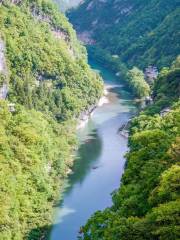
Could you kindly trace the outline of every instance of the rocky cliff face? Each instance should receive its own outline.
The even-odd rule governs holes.
[[[0,73],[6,73],[6,67],[5,52],[5,47],[4,43],[2,39],[0,39]]]
[[[5,52],[5,45],[3,40],[1,38],[0,41],[0,99],[5,99],[7,95],[8,91],[8,72],[6,63]]]

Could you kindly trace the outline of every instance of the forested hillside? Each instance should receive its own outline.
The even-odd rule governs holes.
[[[133,119],[130,128],[129,147],[129,151],[126,156],[127,162],[124,175],[123,175],[120,188],[112,194],[113,203],[112,207],[95,213],[81,230],[83,240],[107,240],[111,239],[116,240],[146,240],[150,240],[154,239],[159,240],[176,240],[180,238],[180,218],[179,214],[180,210],[180,165],[180,104],[179,100],[180,94],[180,62],[178,57],[170,68],[163,69],[155,83],[153,89],[153,99],[154,103]]]
[[[94,47],[96,52],[97,58],[102,58],[102,55],[109,54],[109,60],[114,54],[117,61],[125,63],[129,67],[137,66],[143,68],[151,64],[161,67],[169,66],[176,57],[180,49],[179,40],[180,4],[178,0],[150,0],[146,1],[142,0],[115,0],[105,1],[87,0],[77,8],[69,13],[69,18],[77,30],[81,39],[88,44]],[[99,54],[97,56],[97,50],[99,50]]]
[[[96,103],[102,92],[102,84],[100,78],[93,72],[87,64],[86,49],[79,44],[74,31],[66,19],[49,0],[10,1],[2,0],[0,4],[0,180],[1,184],[0,197],[0,239],[4,240],[19,239],[43,239],[51,222],[53,205],[59,196],[59,190],[63,189],[64,180],[72,164],[72,153],[76,144],[75,133],[75,121],[81,113]]]
[[[49,1],[32,1],[22,1],[22,6],[18,7],[13,5],[2,4],[0,11],[1,37],[4,40],[6,48],[7,63],[9,67],[9,100],[15,102],[22,104],[29,108],[34,108],[37,110],[51,112],[54,117],[59,120],[64,119],[69,116],[76,116],[90,104],[94,104],[100,91],[100,87],[98,77],[91,71],[86,63],[86,54],[85,50],[78,42],[74,32],[64,16],[60,14]]]

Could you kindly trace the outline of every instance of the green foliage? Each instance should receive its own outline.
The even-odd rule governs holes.
[[[96,100],[101,94],[102,85],[97,75],[91,71],[86,61],[86,55],[83,47],[81,47],[76,38],[74,32],[64,16],[58,13],[58,10],[48,1],[37,1],[25,1],[19,7],[14,5],[5,4],[0,7],[0,21],[1,33],[6,44],[6,54],[10,69],[10,87],[9,98],[11,101],[20,103],[31,109],[32,108],[45,112],[51,112],[52,116],[60,120],[70,117],[77,117],[81,111],[96,103]],[[67,99],[70,95],[66,94],[66,101],[63,102],[64,93],[71,89],[71,95],[73,95],[74,106],[66,105],[66,102],[71,102],[73,99]]]
[[[178,0],[173,1],[169,0],[165,2],[162,0],[151,0],[147,1],[139,0],[113,0],[104,2],[88,0],[82,3],[78,8],[70,11],[68,15],[71,21],[79,33],[84,33],[87,38],[85,41],[89,39],[93,44],[87,48],[89,48],[89,53],[98,61],[109,67],[127,82],[131,76],[132,72],[128,73],[128,69],[132,69],[135,66],[141,69],[145,69],[148,65],[155,65],[159,68],[168,67],[177,56],[180,50],[179,45],[179,33],[178,29],[180,18],[180,12]],[[148,96],[150,91],[148,85],[143,81],[135,81],[139,82],[138,86],[131,81],[130,86],[134,93],[139,97]],[[161,102],[164,102],[164,106],[167,105],[167,99],[162,98]],[[175,76],[169,76],[169,78],[173,78]],[[178,87],[175,91],[180,91]],[[178,71],[175,77],[178,76]]]
[[[169,69],[163,69],[159,77],[155,83],[154,88],[154,97],[158,102],[161,98],[162,99],[168,103],[172,102],[179,99],[180,93],[180,81],[179,83],[180,75],[180,67],[178,68],[176,64],[178,64],[178,57],[177,59],[172,66],[169,72]]]
[[[1,210],[0,217],[0,239],[4,240],[11,239],[23,239],[28,236],[29,231],[38,227],[47,225],[51,222],[53,202],[58,198],[59,192],[62,188],[64,178],[68,169],[72,164],[72,159],[70,156],[72,151],[72,147],[75,143],[73,124],[68,122],[61,125],[48,116],[34,110],[26,110],[22,107],[16,105],[16,113],[10,113],[7,103],[1,101],[0,106],[0,179],[1,184],[0,205]],[[34,230],[34,236],[37,235],[37,238],[30,238],[33,239],[39,239],[40,234]]]
[[[179,197],[180,191],[179,179],[180,173],[180,166],[178,165],[174,165],[162,174],[160,182],[158,187],[154,189],[149,199],[152,205],[156,205],[160,203],[163,203],[167,201],[171,201],[175,200]]]
[[[118,190],[114,192],[112,197],[113,201],[112,207],[95,213],[82,228],[83,233],[81,239],[88,240],[106,240],[113,239],[130,240],[134,239],[141,240],[145,239],[150,240],[154,239],[159,240],[175,240],[180,238],[179,232],[180,228],[180,219],[179,215],[180,207],[180,169],[179,165],[180,155],[180,103],[178,100],[177,86],[179,86],[179,78],[176,74],[179,69],[178,59],[170,69],[163,70],[155,85],[155,95],[154,104],[150,106],[151,110],[147,110],[143,112],[137,117],[133,119],[130,129],[129,148],[130,149],[126,156],[127,160],[127,164],[121,182],[121,186]],[[170,111],[164,115],[156,114],[152,114],[152,108],[156,108],[156,103],[161,108],[165,106],[159,102],[160,93],[163,93],[171,105]],[[169,78],[171,74],[175,77]],[[174,89],[175,93],[170,91]]]
[[[101,49],[101,48],[94,46],[89,46],[88,49],[89,56],[96,59],[96,61],[97,61],[104,66],[106,66],[116,73],[120,78],[124,80],[127,85],[136,97],[143,98],[144,98],[150,95],[150,87],[147,82],[146,82],[144,77],[144,73],[136,67],[133,67],[130,71],[126,66],[118,57],[114,56],[114,57],[110,55],[107,51]]]
[[[88,31],[97,46],[108,51],[111,55],[115,54],[118,55],[122,62],[126,63],[131,68],[135,65],[141,68],[143,68],[151,64],[156,64],[159,68],[163,66],[168,66],[175,58],[180,49],[179,44],[179,25],[180,17],[179,0],[170,0],[151,0],[147,1],[139,0],[123,0],[97,1],[87,0],[76,9],[70,12],[69,15],[71,21],[79,32]]]
[[[130,69],[127,75],[129,85],[131,86],[135,94],[136,95],[141,98],[146,97],[150,95],[150,88],[148,84],[146,82],[144,78],[144,73],[140,70],[138,68],[134,67],[131,71]]]
[[[157,113],[164,108],[172,106],[174,102],[179,100],[180,94],[180,80],[179,82],[180,76],[180,63],[179,58],[178,56],[176,60],[175,60],[170,68],[163,68],[158,77],[155,81],[153,88],[153,92],[152,96],[154,100],[154,104],[146,110],[146,114],[152,114]]]
[[[108,68],[112,69],[113,72],[120,74],[120,76],[123,80],[127,81],[127,73],[128,69],[124,63],[118,58],[114,58],[109,52],[97,46],[87,46],[89,56],[91,59],[91,57],[104,66],[108,67]]]

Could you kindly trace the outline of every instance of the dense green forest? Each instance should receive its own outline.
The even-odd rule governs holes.
[[[76,142],[73,129],[70,122],[59,124],[50,117],[34,110],[28,110],[21,106],[16,106],[16,112],[12,114],[9,110],[7,102],[0,101],[0,109],[0,170],[1,193],[0,196],[0,238],[3,240],[18,239],[39,239],[44,233],[39,232],[40,227],[47,226],[51,223],[52,211],[52,203],[59,198],[59,189],[63,188],[63,180],[66,176],[68,168],[72,166],[72,147]]]
[[[127,162],[124,174],[122,178],[120,188],[112,194],[113,203],[112,207],[97,212],[90,218],[85,226],[81,228],[83,240],[107,240],[111,239],[115,240],[119,239],[126,240],[154,239],[161,240],[176,240],[180,238],[180,218],[179,214],[180,210],[180,168],[179,164],[180,156],[180,104],[179,100],[180,94],[180,62],[178,57],[171,67],[163,69],[154,84],[153,91],[153,97],[154,103],[148,107],[131,121],[129,144],[129,151],[126,156]]]
[[[113,55],[117,55],[118,59],[115,61],[126,63],[131,69],[134,65],[144,69],[148,64],[154,64],[160,68],[161,67],[169,66],[176,56],[180,49],[179,40],[180,5],[178,0],[150,0],[146,1],[142,0],[119,0],[101,1],[87,0],[76,9],[70,12],[68,16],[80,35],[80,38],[88,44],[92,45],[96,52],[97,58],[102,58],[104,54],[109,54],[109,61]],[[99,54],[97,54],[97,50],[100,50]]]
[[[0,240],[16,240],[27,239],[31,240],[46,239],[49,227],[52,222],[52,215],[53,207],[59,199],[68,173],[73,163],[73,154],[77,144],[75,135],[77,120],[81,113],[96,105],[98,99],[102,94],[103,87],[101,79],[87,64],[87,52],[77,39],[76,34],[68,20],[50,0],[0,0],[0,183]],[[68,15],[78,32],[80,38],[88,44],[89,55],[99,62],[110,68],[128,83],[134,96],[145,99],[151,95],[154,102],[132,120],[130,128],[129,151],[126,156],[127,163],[121,183],[121,187],[112,194],[113,203],[112,207],[95,213],[81,230],[82,234],[81,240],[132,240],[136,239],[175,240],[180,238],[179,217],[180,205],[179,186],[180,170],[179,164],[180,154],[180,76],[179,37],[179,27],[180,13],[178,0],[121,0],[99,1],[87,0],[76,9],[71,11]],[[143,71],[149,65],[154,65],[162,70],[153,84],[149,85],[146,81]],[[61,7],[63,2],[57,0]]]
[[[171,62],[175,59],[180,50],[179,39],[179,29],[180,14],[179,1],[173,1],[169,0],[165,2],[162,0],[154,0],[144,1],[140,0],[132,1],[121,0],[101,1],[94,1],[88,0],[80,4],[78,8],[70,11],[68,16],[76,29],[80,38],[88,47],[89,56],[94,58],[100,63],[116,72],[120,77],[126,81],[132,90],[135,96],[142,98],[147,97],[150,92],[145,80],[143,81],[142,76],[138,79],[134,69],[139,68],[145,70],[149,65],[153,65],[160,69],[160,68],[170,66]],[[129,80],[133,77],[135,82]]]
[[[51,223],[53,206],[63,188],[64,180],[72,164],[72,155],[76,145],[75,130],[76,120],[81,112],[87,110],[90,106],[95,104],[102,93],[102,84],[98,75],[93,72],[87,64],[86,50],[78,41],[74,31],[64,15],[60,14],[58,9],[48,0],[36,0],[16,1],[2,0],[0,4],[0,117],[0,180],[1,184],[0,197],[0,240],[41,239],[45,236],[48,227]]]
[[[34,108],[41,111],[52,113],[52,116],[59,120],[65,119],[71,116],[76,117],[84,109],[91,104],[95,104],[97,98],[100,94],[101,88],[98,77],[91,71],[86,63],[86,54],[85,50],[78,42],[74,32],[64,16],[60,14],[56,8],[48,1],[22,1],[22,6],[18,7],[13,5],[2,5],[0,9],[0,17],[1,35],[5,42],[6,48],[7,62],[9,66],[10,78],[9,97],[10,101],[17,102],[24,105],[29,108]]]

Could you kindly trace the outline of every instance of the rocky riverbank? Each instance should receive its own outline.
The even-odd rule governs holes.
[[[99,107],[105,104],[109,103],[109,100],[107,96],[108,94],[108,85],[104,85],[104,88],[103,95],[95,105],[89,107],[89,109],[81,113],[81,114],[78,121],[77,128],[78,129],[84,128],[87,123],[89,119],[92,115],[97,107]]]

